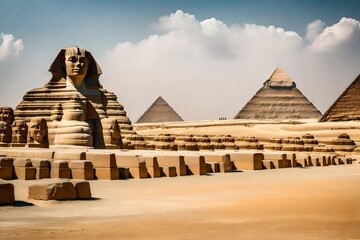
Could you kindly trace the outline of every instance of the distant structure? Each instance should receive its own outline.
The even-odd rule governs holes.
[[[350,85],[340,96],[325,113],[320,120],[321,122],[330,121],[343,121],[360,120],[360,74]]]
[[[144,113],[139,119],[136,123],[150,123],[167,122],[184,121],[167,102],[160,96],[155,100],[155,101]]]
[[[313,119],[321,117],[320,111],[296,88],[296,84],[291,79],[279,66],[272,74],[269,79],[265,81],[263,86],[253,97],[240,111],[235,117],[235,119],[257,119],[261,120],[268,119]]]

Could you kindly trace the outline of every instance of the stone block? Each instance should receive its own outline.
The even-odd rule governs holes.
[[[161,167],[162,172],[162,176],[169,177],[176,177],[177,175],[177,171],[176,167],[172,166],[163,166],[165,167]]]
[[[154,178],[161,177],[161,170],[157,160],[157,157],[149,156],[145,156],[147,157],[143,157],[139,158],[142,159],[139,161],[144,161],[146,165],[148,177],[150,178]]]
[[[163,155],[159,155],[158,157],[157,155],[157,160],[160,167],[170,167],[168,166],[176,167],[176,172],[177,176],[186,176],[186,167],[185,163],[184,158],[183,156],[179,156]]]
[[[291,167],[291,161],[286,159],[287,160],[281,159],[277,160],[263,160],[263,165],[265,168],[266,169],[272,169],[287,168]]]
[[[263,153],[231,153],[230,156],[230,160],[234,163],[236,170],[261,170],[262,168],[262,161],[264,158],[264,157]]]
[[[52,163],[51,170],[51,178],[65,178],[70,179],[71,177],[71,171],[68,165],[68,162],[64,160],[56,160]]]
[[[116,166],[116,168],[95,168],[95,178],[101,180],[115,180],[119,179],[119,170]]]
[[[187,175],[206,175],[207,173],[207,168],[204,156],[184,156],[184,161],[186,165],[187,169]]]
[[[32,180],[36,179],[36,170],[33,166],[31,160],[26,158],[18,158],[14,160],[14,170],[15,168],[14,174],[15,176],[14,177],[21,180]]]
[[[86,153],[82,151],[63,151],[59,150],[55,152],[54,155],[53,159],[60,160],[70,160],[68,161],[77,160],[86,160]]]
[[[207,173],[219,173],[220,171],[220,163],[216,162],[212,162],[210,163],[206,163],[207,169]]]
[[[1,180],[0,181],[0,205],[11,205],[13,204],[15,200],[14,189],[14,185],[8,182]]]
[[[72,161],[69,163],[69,167],[71,170],[71,175],[73,179],[94,180],[94,173],[93,166],[91,161],[83,160],[74,160],[76,161]]]
[[[88,160],[92,162],[94,168],[117,168],[116,161],[116,157],[114,153],[95,153],[89,152],[87,153],[86,154],[86,160]]]
[[[77,197],[77,199],[91,199],[92,196],[91,193],[90,183],[87,181],[72,181],[72,183],[74,186],[76,191]]]
[[[14,159],[13,158],[5,157],[0,157],[0,167],[13,167],[13,163]]]
[[[119,169],[119,179],[129,179],[130,177],[130,175],[129,168],[126,168],[122,167],[117,169]],[[146,170],[146,174],[147,176],[147,172]]]
[[[224,155],[220,155],[209,154],[205,155],[204,155],[206,163],[212,164],[215,163],[219,163],[220,171],[221,172],[223,173],[228,172],[232,172],[233,166],[233,165],[230,160],[230,156],[228,154]]]
[[[0,179],[6,180],[10,180],[13,179],[13,167],[4,167],[0,166]]]
[[[39,158],[52,159],[54,155],[54,151],[52,150],[36,149],[36,151],[32,150],[29,150],[25,148],[21,149],[15,149],[9,148],[11,149],[1,149],[0,151],[0,155],[5,155],[9,157],[18,158]]]
[[[116,163],[119,169],[120,168],[127,168],[129,172],[129,178],[137,178],[135,179],[143,178],[147,178],[148,176],[147,171],[146,164],[145,160],[141,160],[139,156],[125,155],[116,155]]]
[[[30,199],[41,200],[73,200],[77,198],[77,195],[76,190],[74,186],[71,182],[65,181],[61,181],[63,182],[51,182],[37,183],[30,186],[29,185],[29,190],[28,195]]]
[[[31,161],[34,168],[35,166],[36,172],[36,179],[49,178],[50,178],[50,162],[46,159],[36,158],[32,158]]]

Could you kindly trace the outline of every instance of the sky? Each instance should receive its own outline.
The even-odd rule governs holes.
[[[220,1],[210,0],[126,0],[86,0],[0,0],[0,106],[16,107],[21,101],[24,94],[31,89],[43,87],[52,75],[47,70],[60,50],[65,47],[78,46],[91,52],[103,71],[99,81],[109,91],[114,92],[125,109],[131,121],[135,122],[158,97],[162,96],[184,120],[208,120],[223,117],[232,119],[260,88],[278,65],[291,76],[299,89],[323,114],[348,86],[360,73],[360,1],[302,0],[251,0],[224,0]]]

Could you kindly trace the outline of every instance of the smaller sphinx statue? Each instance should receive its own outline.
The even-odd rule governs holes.
[[[15,120],[12,124],[12,136],[11,147],[24,147],[27,142],[28,127],[25,121],[21,120]]]
[[[64,147],[78,147],[93,148],[92,130],[90,125],[86,120],[86,105],[80,98],[78,94],[74,94],[69,102],[67,102],[62,105],[63,111],[62,117],[60,121],[53,122],[52,126],[55,131],[54,141],[54,145],[60,145]]]
[[[8,107],[1,107],[0,110],[0,147],[8,147],[11,142],[12,138],[12,128],[11,126],[14,120],[14,114],[12,108]]]
[[[0,121],[0,147],[8,147],[11,142],[12,138],[12,133],[11,126],[5,122],[4,121]]]
[[[103,134],[104,138],[105,148],[110,149],[119,149],[123,147],[122,137],[121,136],[121,131],[118,122],[115,118],[103,118],[101,121],[103,129]]]
[[[48,134],[47,124],[45,119],[41,118],[32,118],[29,123],[29,127],[27,145],[29,147],[43,148],[47,148],[49,147]]]

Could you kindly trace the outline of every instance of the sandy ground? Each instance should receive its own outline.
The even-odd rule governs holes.
[[[17,207],[0,207],[0,239],[175,239],[312,239],[360,239],[360,164],[309,168],[282,169],[240,172],[202,176],[133,180],[103,181],[90,181],[94,199],[86,201],[31,201],[27,199],[27,187],[36,181],[26,181],[12,180],[16,190]]]

